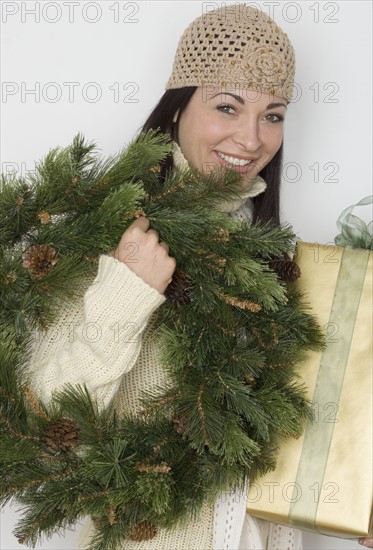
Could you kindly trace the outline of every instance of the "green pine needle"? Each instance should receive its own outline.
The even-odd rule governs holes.
[[[160,164],[170,155],[172,145],[168,137],[152,130],[112,157],[101,159],[95,146],[78,133],[70,147],[52,149],[27,178],[3,177],[0,198],[0,298],[3,306],[0,312],[0,462],[3,473],[0,501],[4,504],[13,498],[23,506],[24,514],[14,532],[25,544],[36,545],[40,538],[73,526],[79,518],[90,514],[97,525],[89,545],[89,550],[107,550],[125,546],[125,540],[140,521],[148,520],[159,528],[186,525],[206,501],[211,502],[223,490],[232,490],[274,467],[281,437],[299,435],[313,414],[296,374],[307,350],[322,349],[324,337],[314,318],[308,312],[299,291],[279,281],[267,262],[293,250],[294,236],[291,227],[257,223],[251,226],[234,220],[219,211],[219,203],[242,196],[239,179],[233,172],[202,176],[195,170],[170,172],[163,183],[157,177]],[[30,394],[29,365],[34,338],[44,337],[72,301],[81,300],[96,274],[99,256],[115,249],[124,231],[140,215],[145,215],[168,247],[188,285],[172,290],[156,314],[161,360],[169,382],[142,393],[142,414],[119,417],[114,401],[105,411],[90,395],[86,387],[68,385],[55,393],[48,407]],[[50,446],[47,436],[57,420],[63,419],[71,426],[77,439],[69,450]],[[57,261],[52,265],[34,252],[44,245]]]

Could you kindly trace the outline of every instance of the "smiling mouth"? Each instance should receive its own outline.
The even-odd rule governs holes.
[[[217,155],[223,160],[228,163],[239,167],[248,166],[252,161],[248,159],[242,159],[235,157],[226,155],[218,151],[216,151]]]
[[[240,158],[228,155],[216,150],[213,151],[213,152],[219,163],[223,166],[227,167],[236,171],[242,174],[251,173],[255,168],[257,159],[248,159]]]

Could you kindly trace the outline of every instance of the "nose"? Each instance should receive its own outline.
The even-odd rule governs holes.
[[[243,117],[239,123],[233,138],[236,144],[243,148],[248,152],[254,152],[258,150],[262,144],[260,134],[260,130],[258,120],[254,117]]]

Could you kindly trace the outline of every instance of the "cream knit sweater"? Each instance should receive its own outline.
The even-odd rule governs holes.
[[[157,334],[153,313],[166,299],[136,275],[124,264],[106,255],[101,255],[97,275],[83,297],[66,306],[60,313],[59,320],[45,333],[35,333],[30,369],[32,389],[47,404],[53,393],[67,384],[85,384],[91,395],[97,399],[101,406],[106,407],[114,398],[118,412],[137,412],[140,407],[139,400],[143,389],[161,386],[166,382],[166,375],[159,361]],[[235,550],[239,548],[243,550],[291,550],[301,548],[300,532],[272,524],[245,515],[245,495],[221,495],[214,507],[205,505],[199,517],[172,531],[160,530],[155,538],[142,542],[126,541],[123,550]],[[264,191],[266,184],[260,178],[255,180],[255,185],[240,204],[222,205],[222,209],[237,219],[251,219],[252,205],[249,196]],[[80,540],[80,548],[88,543],[93,526],[89,519]],[[177,146],[174,152],[178,169],[182,169],[186,162]]]

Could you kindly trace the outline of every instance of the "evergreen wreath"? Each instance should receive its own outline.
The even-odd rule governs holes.
[[[34,546],[40,537],[72,526],[85,515],[93,517],[96,528],[89,545],[90,550],[104,550],[120,548],[126,538],[141,540],[153,537],[159,528],[170,528],[193,517],[206,499],[212,502],[221,491],[243,487],[246,476],[252,479],[274,467],[281,438],[301,435],[305,419],[312,419],[311,408],[296,371],[307,350],[322,348],[323,336],[314,318],[306,312],[296,285],[281,281],[269,264],[284,263],[284,256],[293,249],[294,237],[291,228],[258,223],[253,225],[235,221],[215,208],[221,201],[240,196],[239,175],[230,171],[217,175],[201,175],[195,170],[169,172],[162,183],[159,177],[159,165],[172,152],[169,138],[154,131],[144,133],[116,156],[101,160],[94,145],[78,134],[70,147],[52,149],[26,178],[3,177],[0,198],[0,291],[2,307],[0,318],[0,424],[1,502],[5,504],[13,497],[25,511],[14,532],[20,541]],[[95,276],[99,255],[115,249],[124,230],[140,215],[146,215],[177,261],[177,271],[167,291],[167,300],[157,311],[163,363],[169,376],[170,386],[151,390],[143,398],[142,415],[119,417],[113,404],[103,411],[82,386],[65,386],[47,407],[30,390],[28,367],[32,339],[56,322],[61,306],[83,294]],[[296,269],[285,269],[294,280]]]

